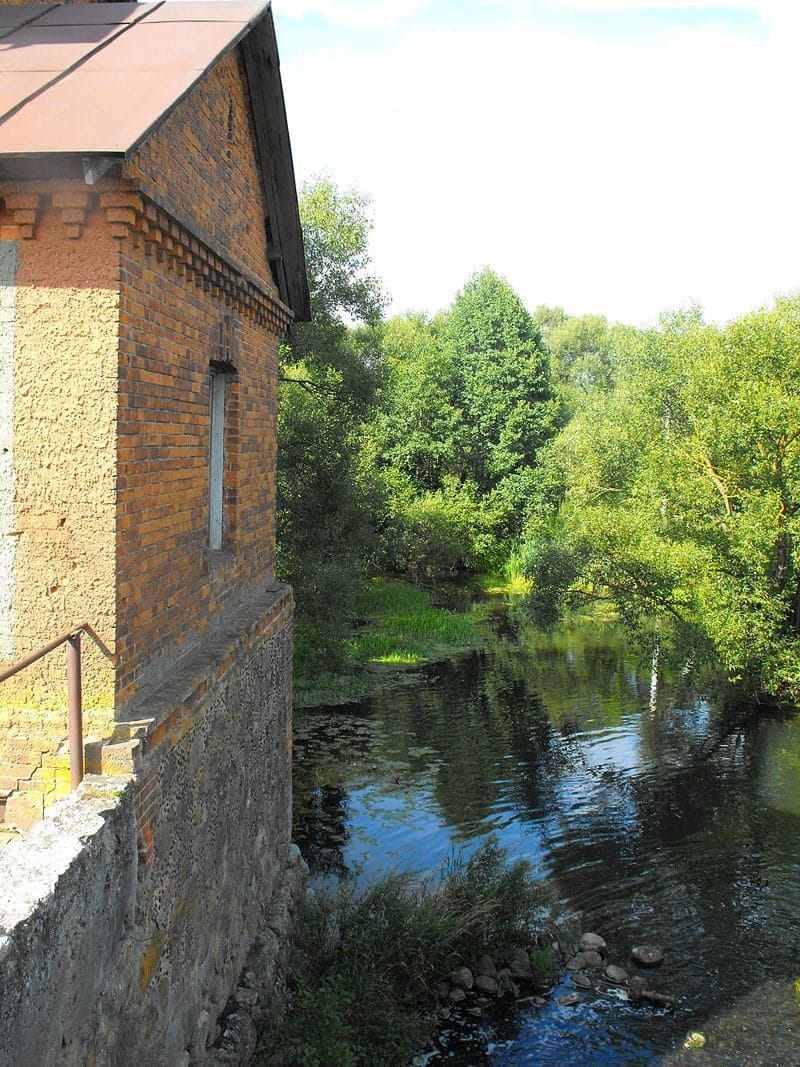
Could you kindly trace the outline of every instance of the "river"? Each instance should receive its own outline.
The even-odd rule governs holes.
[[[583,621],[546,637],[527,624],[520,613],[498,602],[485,623],[490,636],[483,651],[427,667],[415,684],[345,706],[298,711],[295,720],[295,835],[317,879],[334,878],[349,870],[366,879],[390,868],[432,870],[458,849],[472,850],[491,833],[515,856],[525,857],[550,888],[556,922],[571,930],[591,930],[604,935],[614,961],[625,964],[631,946],[647,942],[662,945],[667,956],[652,985],[679,998],[674,1012],[626,1005],[610,997],[584,993],[578,1008],[526,1004],[509,1007],[444,1038],[431,1064],[625,1065],[654,1063],[716,1015],[741,1005],[748,1036],[731,1038],[729,1059],[697,1052],[696,1062],[800,1064],[800,1011],[770,1011],[776,997],[790,998],[800,969],[800,718],[753,716],[732,727],[714,705],[691,691],[682,675],[664,678],[652,693],[650,670],[617,626]]]

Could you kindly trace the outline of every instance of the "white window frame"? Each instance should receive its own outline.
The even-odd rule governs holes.
[[[211,375],[211,398],[209,460],[209,547],[211,551],[221,551],[223,543],[224,523],[224,474],[225,452],[225,424],[226,374],[223,370],[212,368]]]

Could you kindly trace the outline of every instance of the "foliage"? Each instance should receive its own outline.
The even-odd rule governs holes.
[[[383,535],[385,558],[391,570],[405,571],[416,581],[452,577],[460,570],[477,571],[493,564],[498,556],[496,515],[479,496],[473,483],[460,483],[453,477],[445,478],[441,489],[416,493],[409,483],[395,476],[385,478],[384,485],[387,489],[387,517]]]
[[[800,487],[800,301],[790,298],[719,329],[704,325],[696,309],[664,319],[659,329],[629,336],[617,352],[616,388],[595,395],[564,430],[553,447],[562,468],[563,499],[557,511],[538,515],[527,528],[526,569],[535,586],[531,602],[537,617],[547,623],[566,605],[598,596],[610,597],[627,620],[641,627],[662,619],[672,634],[718,662],[727,674],[752,692],[766,691],[793,699],[800,695],[800,578],[797,536]]]
[[[376,335],[373,327],[379,321],[383,298],[378,282],[368,273],[368,239],[370,227],[366,201],[356,193],[340,191],[329,179],[323,178],[302,188],[300,202],[311,296],[312,322],[294,325],[289,344],[282,349],[282,388],[279,408],[278,531],[278,572],[294,585],[297,604],[296,647],[299,668],[308,674],[339,665],[345,656],[343,644],[353,618],[358,588],[372,568],[377,549],[376,514],[380,511],[379,488],[362,463],[363,422],[369,412],[376,385]]]
[[[550,387],[548,359],[535,323],[507,282],[488,269],[474,276],[458,295],[443,324],[444,349],[450,353],[458,375],[463,416],[466,473],[480,491],[503,509],[508,533],[519,530],[533,480],[538,451],[552,435],[557,425],[558,408]]]
[[[501,953],[513,945],[531,943],[531,918],[543,900],[525,861],[511,862],[493,840],[467,858],[456,858],[436,877],[425,880],[411,874],[391,874],[362,890],[345,881],[330,896],[320,893],[308,901],[300,943],[302,978],[294,992],[293,1008],[285,1019],[267,1031],[262,1041],[260,1063],[327,1067],[331,1064],[351,1064],[355,1067],[380,1067],[405,1063],[432,1031],[437,985],[460,963],[473,964],[485,952]],[[548,954],[536,954],[542,980],[554,970],[554,962]]]
[[[281,574],[293,583],[298,606],[296,651],[299,669],[309,675],[342,662],[345,640],[353,620],[357,592],[366,577],[378,547],[372,517],[376,510],[377,488],[363,472],[360,461],[360,425],[341,398],[342,380],[335,370],[316,371],[313,391],[291,386],[283,391],[279,413],[279,437],[281,454],[278,477],[279,508],[278,519],[280,537],[278,559]],[[291,368],[298,378],[309,374],[302,363]]]
[[[335,669],[312,672],[301,670],[295,682],[295,701],[298,706],[311,706],[356,700],[375,691],[394,687],[409,681],[404,668],[456,654],[477,647],[485,636],[474,614],[451,611],[435,605],[432,593],[422,586],[378,578],[365,582],[359,590],[355,606],[356,618],[342,643],[344,659]]]
[[[377,397],[377,409],[369,430],[369,457],[388,495],[388,513],[384,534],[388,565],[420,579],[452,574],[458,569],[479,570],[497,566],[524,523],[524,518],[539,493],[537,467],[539,452],[555,430],[560,410],[550,387],[548,362],[533,320],[506,281],[487,269],[470,280],[449,309],[432,322],[417,314],[390,321],[382,331],[383,373]]]

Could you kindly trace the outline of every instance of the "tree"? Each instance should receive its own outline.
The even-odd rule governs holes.
[[[550,386],[549,363],[538,328],[516,294],[502,277],[487,269],[472,277],[457,297],[443,323],[443,344],[451,356],[459,383],[459,406],[463,412],[466,474],[502,513],[503,535],[512,536],[521,529],[535,485],[538,453],[558,427],[559,407]]]
[[[282,352],[282,391],[279,408],[278,527],[278,566],[281,574],[294,585],[297,604],[297,654],[302,668],[309,672],[338,665],[343,655],[343,643],[354,613],[356,595],[377,551],[376,514],[378,489],[362,463],[363,422],[373,405],[378,362],[377,331],[384,299],[379,282],[369,272],[368,239],[371,226],[365,198],[352,191],[342,191],[327,177],[302,187],[300,203],[311,297],[312,322],[296,324]]]

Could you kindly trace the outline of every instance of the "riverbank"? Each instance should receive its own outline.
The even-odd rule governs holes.
[[[370,581],[360,595],[357,604],[358,622],[346,644],[346,660],[342,670],[335,672],[300,671],[295,678],[295,706],[300,708],[348,703],[392,688],[415,683],[420,676],[416,668],[474,650],[484,644],[488,635],[485,623],[485,611],[481,605],[473,605],[465,611],[455,611],[441,605],[439,591],[398,580],[381,578]]]
[[[332,1067],[401,1067],[433,1037],[439,1025],[459,1008],[480,1013],[495,1000],[545,992],[560,968],[536,922],[543,914],[545,891],[526,861],[513,860],[491,839],[469,857],[452,857],[437,874],[427,877],[406,873],[389,873],[365,888],[346,878],[334,889],[310,896],[295,947],[292,1005],[287,1015],[267,1026],[260,1041],[259,1067]]]

